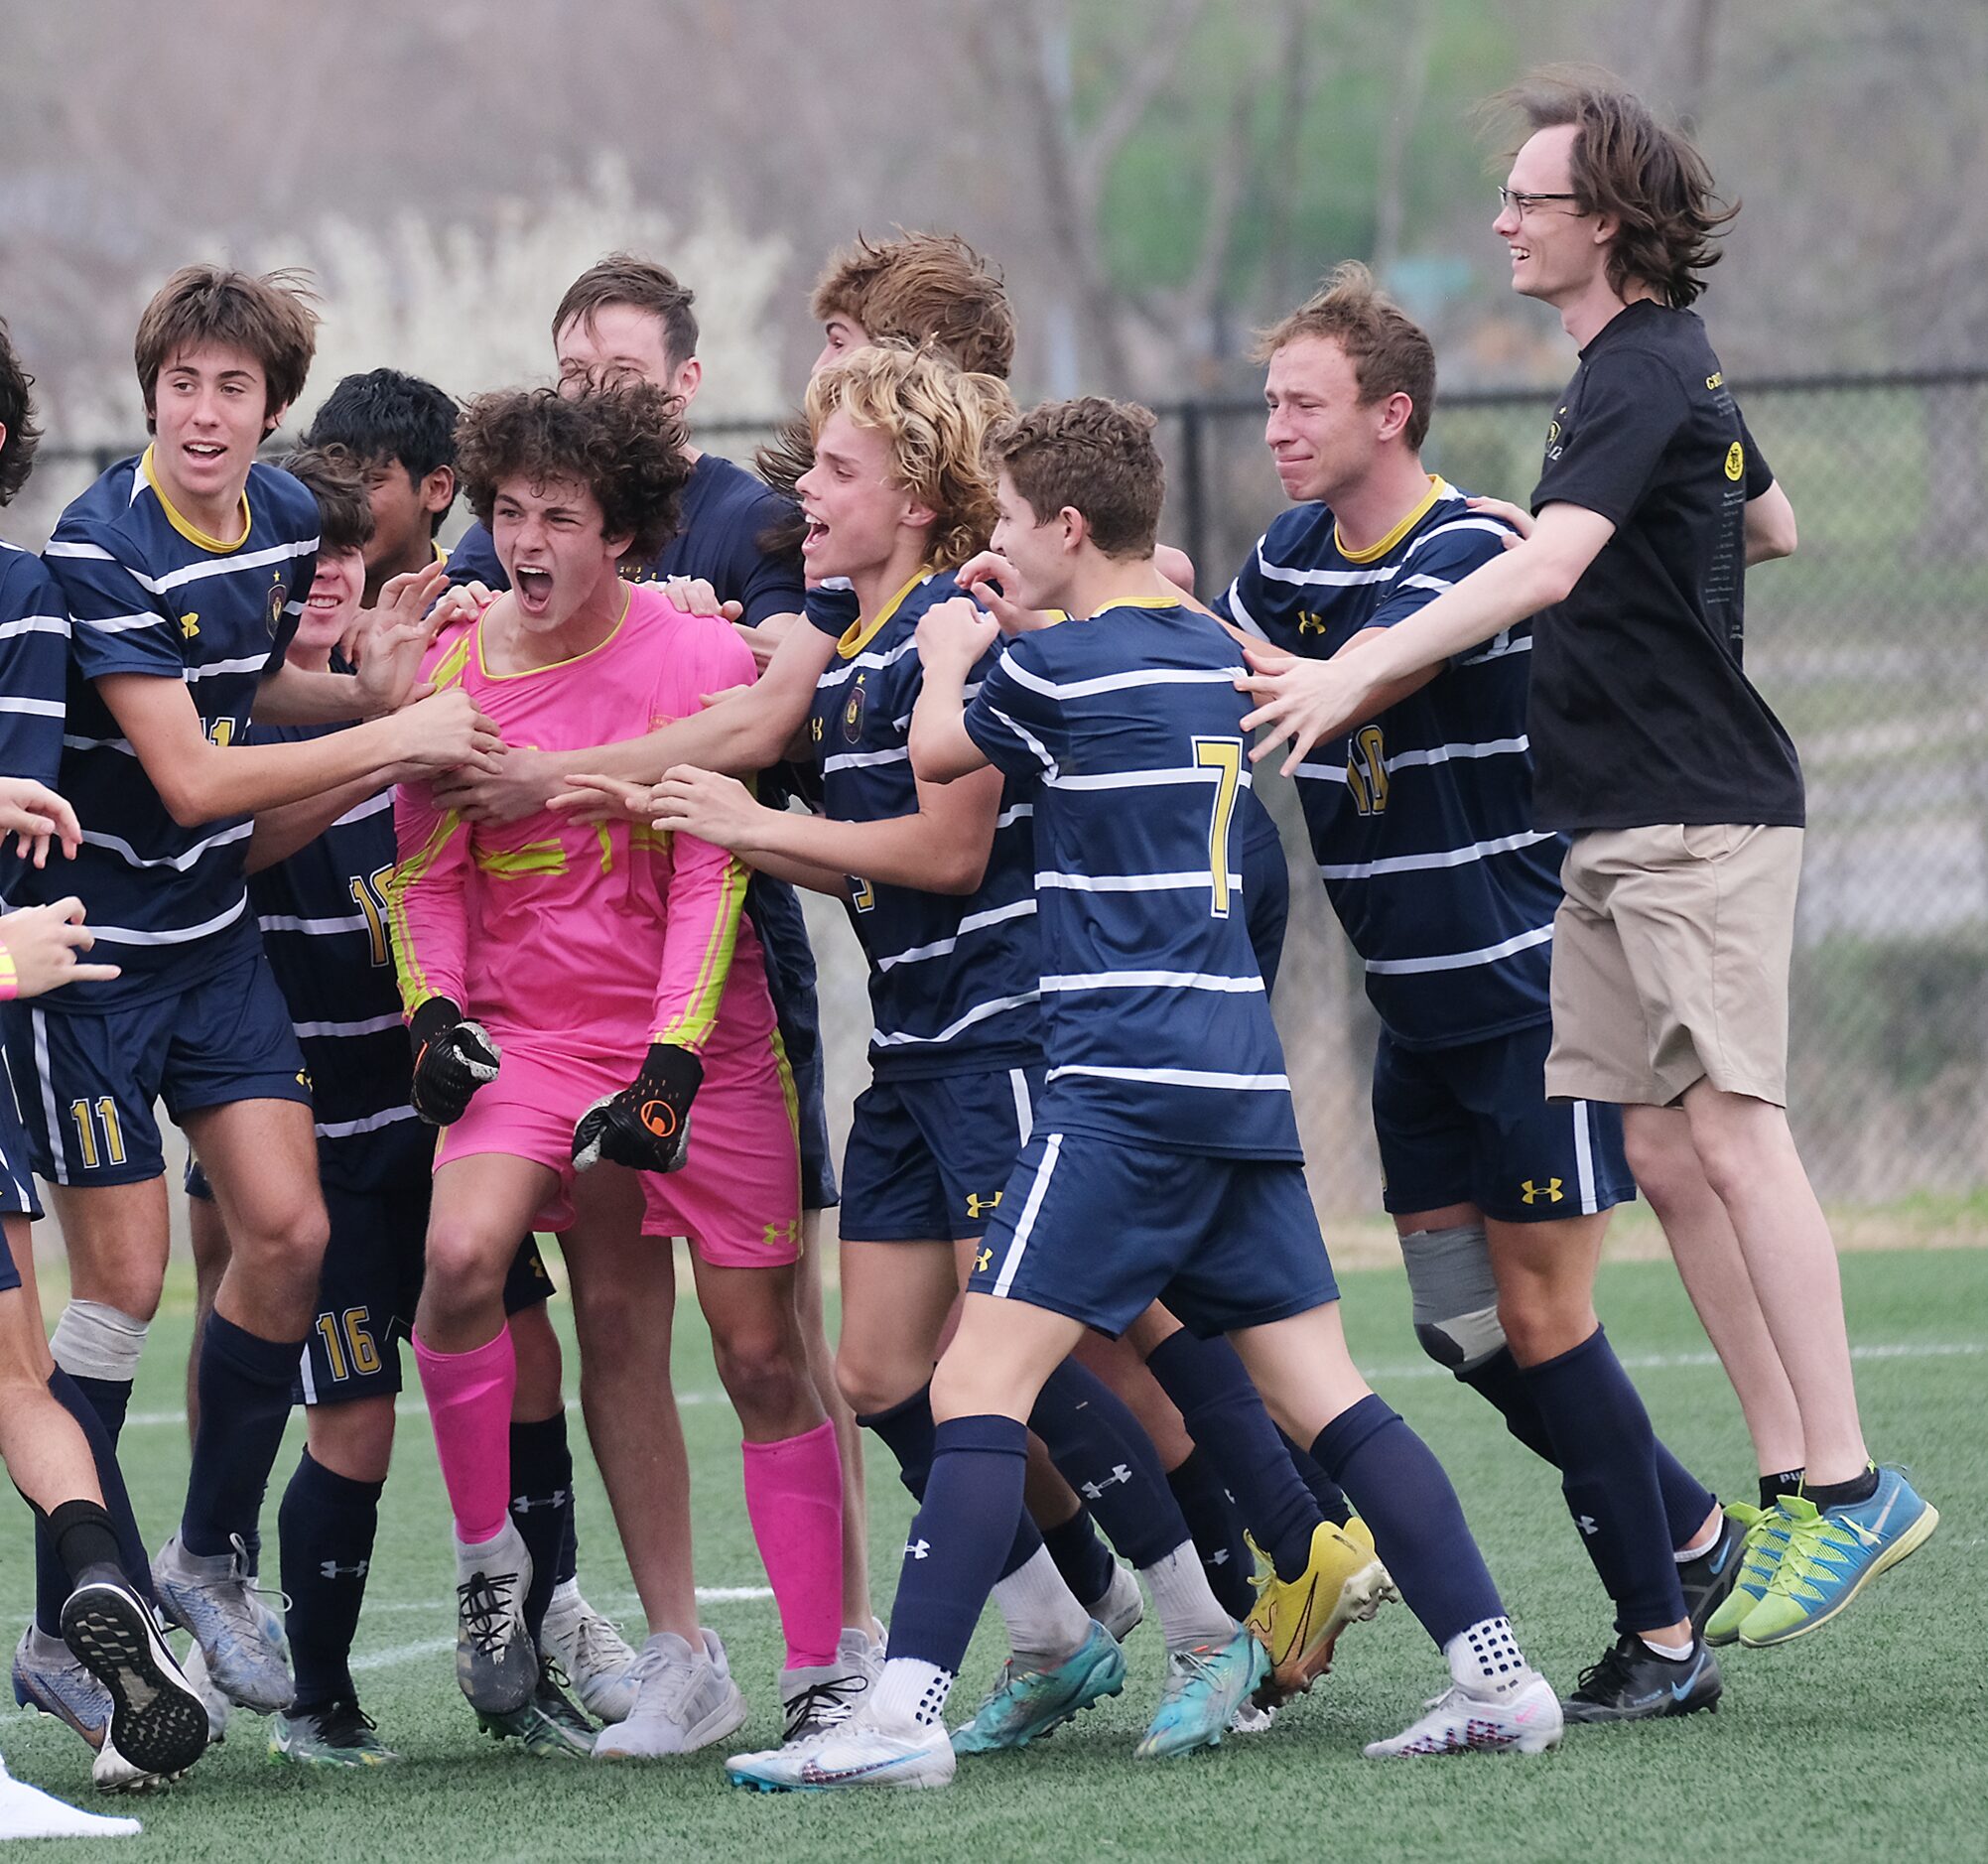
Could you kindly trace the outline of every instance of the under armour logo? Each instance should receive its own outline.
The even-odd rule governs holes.
[[[1522,1185],[1522,1201],[1528,1206],[1542,1199],[1550,1203],[1556,1203],[1563,1200],[1562,1179],[1558,1177],[1551,1177],[1542,1185],[1528,1179]]]
[[[791,1219],[781,1223],[769,1223],[763,1226],[763,1243],[765,1247],[792,1246],[798,1242],[798,1220]]]
[[[1328,631],[1325,616],[1316,612],[1300,608],[1298,612],[1298,631],[1300,635],[1311,634],[1323,635]]]
[[[322,1577],[328,1580],[334,1580],[341,1577],[364,1578],[369,1570],[369,1561],[362,1559],[354,1564],[342,1565],[332,1560],[322,1561],[319,1569]]]
[[[977,1220],[985,1214],[997,1208],[1001,1204],[1002,1193],[997,1191],[990,1197],[985,1197],[978,1194],[969,1194],[966,1199],[966,1207],[969,1218]]]
[[[188,614],[183,614],[180,618],[180,639],[191,641],[200,630],[200,611],[197,608]]]
[[[1216,1550],[1205,1557],[1204,1564],[1211,1566],[1218,1566],[1227,1562],[1230,1558],[1230,1549],[1224,1547]]]
[[[928,1556],[930,1549],[930,1542],[922,1538],[908,1543],[904,1546],[904,1555],[908,1558],[923,1560]]]
[[[975,1265],[975,1272],[984,1273],[989,1269],[992,1260],[992,1248],[984,1248],[977,1254]]]
[[[1124,1464],[1114,1465],[1112,1472],[1100,1482],[1086,1482],[1080,1485],[1081,1492],[1089,1499],[1098,1500],[1106,1489],[1115,1484],[1129,1484],[1132,1472]]]
[[[514,1514],[527,1515],[536,1509],[563,1509],[571,1500],[571,1490],[559,1489],[547,1495],[536,1497],[521,1495],[510,1498],[509,1511]]]
[[[1580,1515],[1575,1518],[1577,1527],[1584,1535],[1592,1537],[1599,1531],[1598,1524],[1593,1517],[1586,1515]]]

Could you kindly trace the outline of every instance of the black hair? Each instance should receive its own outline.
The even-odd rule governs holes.
[[[398,463],[416,484],[439,467],[456,466],[457,402],[442,389],[420,377],[387,367],[341,377],[314,418],[305,445],[342,447],[369,467],[386,461]],[[439,529],[448,507],[432,515],[432,528]]]

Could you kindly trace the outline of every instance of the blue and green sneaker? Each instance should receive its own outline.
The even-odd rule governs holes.
[[[1709,1647],[1722,1648],[1740,1642],[1742,1624],[1765,1597],[1789,1542],[1789,1520],[1782,1510],[1789,1498],[1782,1498],[1780,1506],[1765,1510],[1740,1502],[1728,1503],[1725,1513],[1745,1531],[1737,1582],[1706,1623],[1702,1634]]]
[[[1816,1629],[1843,1610],[1869,1580],[1908,1557],[1928,1539],[1938,1525],[1938,1512],[1916,1493],[1900,1469],[1880,1469],[1877,1490],[1866,1501],[1819,1510],[1806,1497],[1782,1497],[1779,1506],[1788,1523],[1788,1539],[1765,1595],[1743,1621],[1738,1636],[1743,1647],[1758,1648],[1786,1643]]]

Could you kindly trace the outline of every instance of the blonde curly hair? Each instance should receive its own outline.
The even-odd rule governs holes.
[[[858,427],[881,432],[890,446],[890,479],[936,512],[926,557],[938,569],[956,569],[988,545],[997,516],[994,469],[987,447],[991,431],[1017,412],[1005,383],[994,376],[959,369],[938,352],[893,342],[862,347],[814,376],[807,391],[806,412],[811,439],[816,443],[829,416],[843,411]]]

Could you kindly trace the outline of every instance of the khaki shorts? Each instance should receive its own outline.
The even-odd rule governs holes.
[[[1669,825],[1577,834],[1562,865],[1564,899],[1555,919],[1551,979],[1553,1042],[1544,1073],[1547,1096],[1667,1107],[1702,1078],[1723,1090],[1786,1106],[1789,961],[1803,831],[1794,827]]]

